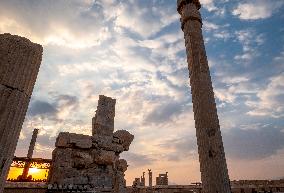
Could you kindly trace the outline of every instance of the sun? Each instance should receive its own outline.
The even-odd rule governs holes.
[[[29,168],[29,173],[31,174],[38,173],[40,170],[37,168]]]

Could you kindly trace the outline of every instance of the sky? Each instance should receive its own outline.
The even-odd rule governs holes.
[[[91,135],[91,120],[95,113],[99,95],[105,95],[117,99],[116,107],[115,130],[125,129],[136,136],[128,152],[123,153],[122,157],[128,160],[129,167],[126,173],[127,184],[130,185],[135,177],[140,177],[144,171],[151,167],[154,178],[160,173],[168,172],[170,184],[187,184],[200,181],[200,174],[190,89],[183,34],[176,8],[176,1],[170,0],[0,0],[0,33],[10,33],[26,37],[44,47],[42,63],[17,147],[15,156],[26,156],[33,129],[40,128],[34,157],[50,158],[57,134],[64,131]],[[203,19],[203,32],[215,95],[229,172],[230,180],[245,179],[276,179],[284,177],[284,14],[284,0],[201,0],[202,5],[201,12]]]

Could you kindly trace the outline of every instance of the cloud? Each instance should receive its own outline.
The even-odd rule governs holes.
[[[140,167],[148,165],[150,165],[156,160],[147,155],[137,154],[138,153],[125,152],[127,153],[123,153],[123,158],[127,160],[127,161],[131,168],[132,167]]]
[[[107,22],[102,11],[102,5],[97,1],[86,0],[82,1],[76,0],[66,1],[68,0],[53,1],[37,0],[39,1],[15,0],[5,0],[1,1],[0,14],[0,32],[8,32],[15,33],[19,35],[27,37],[33,41],[46,45],[50,44],[57,45],[66,46],[74,48],[82,48],[100,44],[103,41],[109,38],[109,34],[108,27],[104,24]]]
[[[116,20],[115,21],[115,27],[120,31],[127,30],[131,32],[135,33],[144,38],[148,37],[158,32],[164,27],[168,25],[177,20],[178,20],[178,16],[179,17],[173,4],[164,4],[157,1],[151,1],[149,0],[141,2],[129,0],[120,5]]]
[[[259,128],[255,128],[255,125],[252,125],[252,129],[247,129],[250,127],[247,125],[245,130],[243,129],[237,128],[230,130],[227,132],[223,132],[223,138],[225,146],[226,154],[229,158],[246,159],[254,159],[252,160],[262,159],[276,154],[278,150],[284,149],[284,144],[283,137],[284,139],[284,134],[281,129],[272,127],[269,125],[259,126]]]
[[[181,103],[175,102],[171,102],[167,104],[162,104],[153,109],[153,111],[149,113],[145,119],[145,122],[146,124],[151,123],[160,124],[165,122],[169,122],[172,118],[174,116],[176,116],[181,113],[184,107],[185,106]]]
[[[265,19],[270,17],[281,8],[284,4],[284,2],[280,0],[271,1],[261,0],[255,0],[251,1],[248,1],[240,2],[236,8],[232,11],[232,14],[239,17],[240,19],[245,20],[250,20]]]
[[[45,115],[49,116],[50,115],[54,115],[58,112],[57,107],[47,102],[38,100],[34,100],[36,101],[32,101],[29,108],[28,114],[32,116]]]
[[[241,54],[235,55],[234,59],[239,62],[242,63],[247,64],[251,63],[254,59],[260,55],[259,47],[264,44],[265,40],[265,38],[263,34],[259,34],[253,29],[248,28],[248,29],[236,31],[235,34],[236,40],[242,45],[242,49],[243,51]]]
[[[168,140],[164,140],[163,143],[157,145],[160,147],[164,150],[166,150],[166,154],[164,156],[167,160],[172,161],[178,161],[186,159],[188,159],[190,155],[191,156],[197,155],[197,146],[196,137],[187,135],[187,136],[179,138],[170,139]]]
[[[281,73],[269,79],[269,81],[266,87],[258,91],[257,95],[257,100],[250,100],[246,101],[246,105],[252,109],[246,114],[253,116],[271,116],[275,118],[277,118],[284,117],[284,105],[283,107],[284,101],[284,73]]]
[[[76,109],[78,106],[78,99],[76,96],[64,95],[58,95],[54,93],[49,93],[54,96],[52,98],[52,103],[45,101],[34,99],[31,103],[28,109],[28,115],[31,117],[36,117],[38,116],[42,118],[52,119],[58,121],[63,118],[61,114],[67,113],[69,113],[65,111],[77,110]]]

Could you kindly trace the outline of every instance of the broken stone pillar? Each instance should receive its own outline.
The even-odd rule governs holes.
[[[106,96],[100,95],[99,98],[96,114],[94,118],[92,120],[92,135],[100,135],[111,136],[113,133],[114,129],[114,125],[115,109],[116,100]]]
[[[124,178],[124,173],[127,169],[128,166],[126,160],[120,158],[119,154],[124,151],[128,151],[130,145],[134,138],[128,131],[123,130],[119,130],[113,133],[113,128],[114,108],[115,100],[101,95],[95,118],[93,120],[93,131],[95,131],[92,136],[64,132],[59,134],[56,141],[56,147],[52,154],[52,165],[49,176],[49,184],[59,184],[63,186],[83,186],[88,187],[88,190],[101,192],[126,193],[126,182]],[[109,114],[111,108],[111,117]],[[108,119],[111,123],[107,123]]]
[[[2,192],[7,175],[9,169],[13,158],[17,143],[28,106],[37,76],[41,62],[43,49],[41,45],[33,43],[27,39],[19,36],[8,34],[0,34],[0,192]]]
[[[202,19],[199,10],[201,7],[199,0],[177,0],[177,9],[181,17],[181,27],[184,33],[185,44],[186,48],[188,66],[190,74],[190,81],[192,96],[193,107],[195,123],[197,140],[200,165],[201,176],[203,192],[206,193],[231,193],[230,184],[227,167],[220,128],[215,101],[209,69],[202,32]]]

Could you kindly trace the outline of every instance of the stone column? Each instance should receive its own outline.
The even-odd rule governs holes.
[[[27,179],[30,165],[32,156],[33,154],[34,149],[37,137],[38,131],[38,129],[34,129],[31,141],[30,142],[29,150],[28,151],[27,158],[29,159],[27,163],[26,163],[23,171],[22,176],[23,179]]]
[[[190,79],[194,115],[198,148],[203,193],[229,193],[231,192],[229,179],[223,144],[214,96],[207,58],[202,33],[202,19],[199,10],[201,7],[199,0],[177,0],[177,9],[181,17],[181,24],[184,35]]]
[[[43,49],[41,45],[33,43],[25,38],[9,34],[0,34],[0,192],[3,192],[4,185],[13,157],[22,126],[36,79],[41,62]]]
[[[149,187],[152,187],[152,173],[151,169],[148,169],[149,181]]]
[[[144,186],[145,186],[145,172],[143,172],[143,175],[141,177],[141,185]]]

